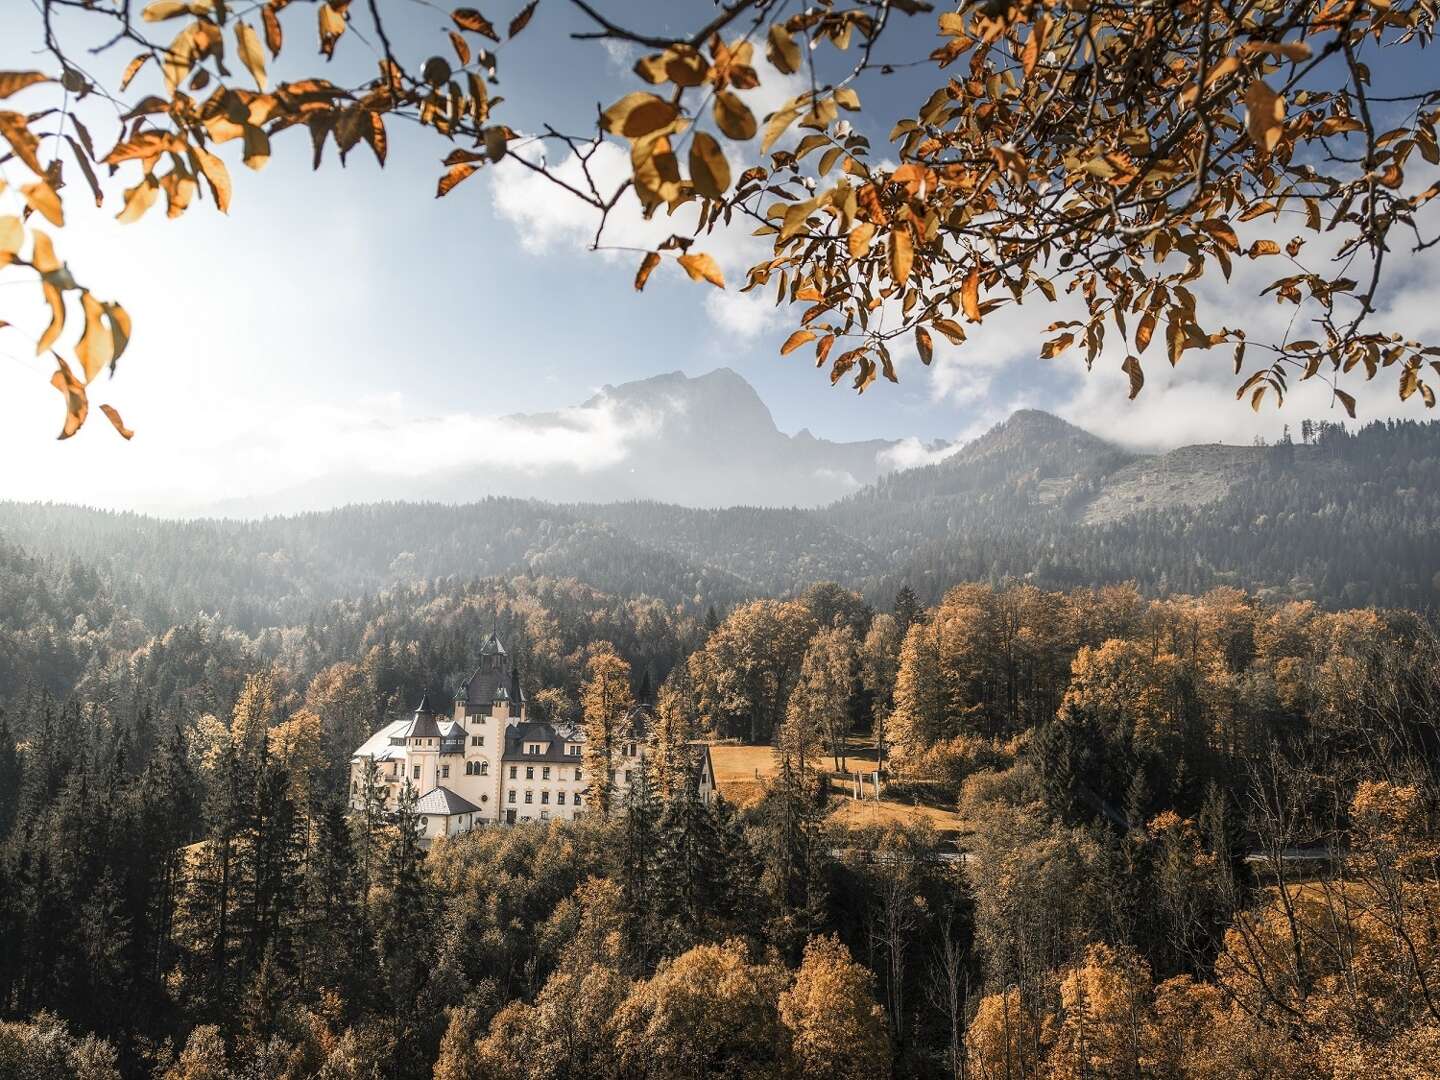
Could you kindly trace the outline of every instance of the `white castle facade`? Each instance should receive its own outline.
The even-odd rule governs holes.
[[[431,709],[427,693],[411,716],[382,727],[351,755],[350,799],[353,809],[361,806],[371,760],[388,807],[394,808],[406,783],[417,794],[416,811],[426,840],[459,834],[482,825],[580,818],[589,808],[592,780],[583,761],[585,734],[578,726],[530,721],[517,669],[496,634],[491,634],[482,647],[479,664],[457,696],[450,719],[441,718]],[[618,799],[623,799],[640,761],[650,753],[645,711],[635,709],[611,780]],[[708,803],[714,793],[714,773],[708,749],[702,746],[695,751],[695,778],[701,799]]]

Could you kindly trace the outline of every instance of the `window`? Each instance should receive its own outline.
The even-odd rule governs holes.
[[[526,749],[526,754],[536,755],[540,753],[540,749],[539,744],[527,744]]]
[[[526,779],[534,779],[534,770],[533,766],[526,766]]]
[[[421,766],[417,764],[413,766],[413,777],[416,781],[420,779],[421,771]]]
[[[574,779],[578,781],[582,779],[582,769],[576,766]]]
[[[583,797],[581,793],[576,793],[574,799],[574,806],[579,807],[583,805]]]
[[[488,776],[489,769],[488,762],[481,762],[479,765],[479,775]]]
[[[550,792],[544,789],[541,793],[541,801],[542,805],[548,805],[550,801]]]
[[[447,763],[441,766],[441,778],[449,778],[450,767]]]
[[[563,790],[558,792],[556,801],[558,805],[565,805],[566,799],[566,794]]]
[[[420,823],[422,830],[428,828],[428,817],[420,817]]]
[[[549,820],[549,811],[541,811],[540,816],[540,820],[544,821]]]
[[[551,771],[550,767],[546,766],[542,768],[542,779],[549,780],[551,777]]]
[[[525,798],[524,800],[527,805],[533,803],[533,791],[527,790],[525,793]]]
[[[517,779],[517,767],[513,765],[509,769],[509,779]]]
[[[358,782],[352,780],[352,794],[358,793]]]
[[[631,770],[627,769],[624,772],[624,782],[629,785],[632,781],[632,774]]]
[[[637,752],[636,744],[632,741],[628,746],[628,756],[635,757]]]
[[[484,737],[481,735],[471,735],[471,745],[475,747],[480,747],[484,745]]]
[[[567,744],[566,751],[569,756],[579,756],[581,747],[577,744],[573,744],[568,746]]]
[[[508,802],[512,804],[516,803],[516,792],[512,789],[508,794]]]

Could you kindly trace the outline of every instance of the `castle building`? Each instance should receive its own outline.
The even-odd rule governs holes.
[[[417,794],[416,810],[425,840],[460,834],[481,825],[580,818],[588,811],[592,782],[582,758],[587,737],[579,726],[530,720],[517,669],[496,634],[491,634],[482,647],[478,666],[461,689],[449,719],[435,714],[427,692],[411,716],[383,727],[356,750],[351,759],[350,799],[353,809],[361,806],[369,763],[373,759],[387,807],[394,808],[406,782]],[[647,710],[632,710],[627,737],[622,741],[613,782],[619,800],[633,781],[638,762],[649,754]],[[701,798],[709,803],[714,793],[714,773],[707,747],[694,750],[696,780]]]

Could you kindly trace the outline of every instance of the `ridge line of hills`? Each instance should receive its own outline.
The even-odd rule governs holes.
[[[1324,605],[1431,608],[1440,594],[1440,423],[1378,422],[1351,433],[1339,425],[1306,426],[1305,442],[1246,447],[1201,444],[1150,457],[1127,451],[1047,413],[1025,409],[934,465],[888,474],[853,494],[813,509],[753,506],[700,509],[654,500],[554,503],[498,497],[465,504],[381,502],[258,520],[173,520],[54,504],[0,502],[0,537],[38,557],[85,562],[102,573],[131,605],[161,623],[216,612],[243,630],[295,623],[332,601],[412,581],[511,574],[572,579],[618,596],[647,595],[691,610],[766,595],[790,595],[817,581],[837,581],[883,604],[905,583],[929,603],[956,582],[1020,580],[1054,589],[1133,580],[1148,592],[1199,592],[1229,584],[1272,598],[1312,599]]]

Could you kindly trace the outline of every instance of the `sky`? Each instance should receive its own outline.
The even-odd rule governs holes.
[[[512,162],[482,170],[444,199],[433,198],[444,147],[435,136],[391,124],[391,161],[379,169],[365,147],[312,173],[304,130],[277,139],[270,165],[252,174],[230,156],[236,192],[227,218],[205,202],[173,222],[157,211],[135,226],[117,223],[115,196],[97,211],[72,187],[58,250],[96,295],[122,300],[135,322],[135,336],[116,376],[94,395],[118,406],[137,436],[123,444],[98,414],[75,439],[57,443],[62,403],[22,334],[0,330],[0,498],[49,499],[161,511],[284,489],[358,466],[413,476],[473,459],[512,469],[622,457],[637,437],[600,417],[557,427],[555,438],[517,438],[504,416],[574,407],[603,387],[678,369],[694,374],[729,365],[756,386],[781,428],[839,440],[908,439],[901,463],[929,461],[928,443],[972,438],[1019,407],[1045,407],[1107,438],[1149,450],[1202,441],[1251,442],[1309,417],[1340,419],[1323,385],[1297,386],[1283,409],[1256,413],[1235,402],[1228,350],[1191,354],[1171,373],[1152,346],[1144,392],[1130,403],[1117,352],[1086,375],[1076,350],[1054,361],[1037,360],[1039,330],[1065,313],[1041,304],[992,315],[962,350],[941,345],[931,369],[902,354],[898,387],[880,381],[861,397],[778,347],[794,325],[767,299],[733,289],[767,248],[739,227],[696,244],[720,259],[730,290],[689,282],[671,263],[657,271],[643,295],[631,287],[637,255],[589,252],[594,213]],[[495,117],[524,132],[550,120],[577,132],[591,127],[595,108],[636,87],[630,49],[567,39],[581,24],[569,5],[543,0],[529,29],[500,52],[502,105]],[[1200,293],[1215,321],[1277,326],[1289,314],[1259,295],[1262,273],[1242,259],[1231,285],[1206,283]],[[1436,259],[1404,263],[1388,321],[1440,340]],[[933,88],[933,72],[921,69],[862,87],[876,157],[883,157],[888,120],[914,108]],[[0,0],[0,70],[46,67],[33,0]],[[391,37],[417,63],[443,48],[443,9],[392,0]],[[602,5],[617,17],[656,28],[694,25],[714,12],[710,1],[659,4],[635,2]],[[611,221],[608,242],[641,247],[672,231],[673,222],[642,222],[632,202]],[[0,274],[0,317],[37,333],[47,318],[22,287]],[[361,5],[354,5],[356,31],[340,41],[336,79],[374,65]],[[308,7],[283,15],[297,63],[317,67]],[[761,63],[762,86],[744,95],[759,116],[795,92],[784,77]],[[933,22],[923,16],[907,23],[889,44],[898,59],[933,48]],[[1401,406],[1388,383],[1362,395],[1363,417],[1425,415],[1415,402]],[[110,81],[129,56],[116,49],[87,59],[92,74]],[[617,176],[627,163],[618,144],[601,150],[596,167]],[[91,108],[97,144],[115,137],[115,119]],[[504,26],[513,11],[486,0],[485,13]],[[1419,76],[1402,68],[1386,74],[1402,84]],[[0,175],[14,181],[23,167],[10,162]],[[76,42],[95,38],[72,20]]]

